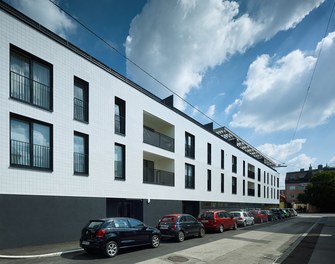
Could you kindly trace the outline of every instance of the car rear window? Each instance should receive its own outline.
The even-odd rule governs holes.
[[[235,217],[240,217],[240,213],[229,213]]]
[[[93,229],[97,229],[101,227],[100,226],[105,222],[103,221],[90,221],[87,226],[87,228]]]
[[[199,218],[213,218],[214,217],[214,213],[212,212],[203,212],[199,214]]]
[[[165,216],[167,217],[163,217],[161,220],[161,222],[176,222],[176,217],[174,216]]]

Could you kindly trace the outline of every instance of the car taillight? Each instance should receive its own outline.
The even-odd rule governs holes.
[[[101,237],[101,238],[105,236],[106,232],[105,230],[101,230],[101,229],[96,232],[96,237]]]
[[[239,217],[238,220],[243,220],[243,218]]]

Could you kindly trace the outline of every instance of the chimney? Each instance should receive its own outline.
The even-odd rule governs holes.
[[[322,170],[323,169],[323,165],[321,164],[319,165],[318,166],[318,170]]]

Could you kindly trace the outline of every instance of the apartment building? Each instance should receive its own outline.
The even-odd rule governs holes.
[[[84,52],[67,41],[6,4],[0,1],[0,203],[1,212],[0,223],[1,237],[0,248],[78,240],[81,228],[89,219],[113,216],[130,216],[142,220],[149,225],[155,225],[160,217],[167,213],[190,213],[196,216],[200,210],[211,208],[234,209],[248,207],[274,206],[279,204],[279,175],[275,168],[275,163],[225,127],[213,129],[213,124],[201,124],[173,107],[173,97],[159,98]]]

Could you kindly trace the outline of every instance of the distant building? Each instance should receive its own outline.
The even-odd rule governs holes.
[[[301,204],[298,200],[298,195],[304,193],[306,187],[310,182],[311,177],[316,173],[321,171],[328,170],[335,171],[335,167],[329,167],[327,166],[323,167],[323,165],[318,165],[318,168],[314,169],[310,166],[308,170],[300,169],[300,171],[290,172],[286,172],[285,187],[286,203],[290,206],[298,210],[305,210],[310,211],[312,210],[310,206],[306,204]]]

